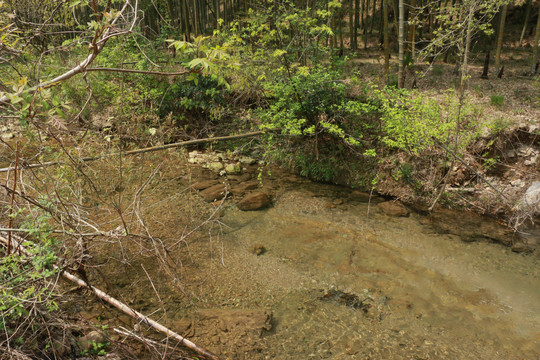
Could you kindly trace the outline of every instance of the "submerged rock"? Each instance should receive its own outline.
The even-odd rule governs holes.
[[[226,195],[227,194],[227,190],[225,184],[219,184],[212,186],[204,190],[199,193],[204,200],[208,202],[212,202],[223,199]]]
[[[499,224],[493,219],[487,218],[471,212],[466,213],[449,209],[438,209],[432,212],[427,221],[436,232],[453,234],[459,236],[463,241],[468,242],[478,240],[483,238],[497,241],[508,246],[512,245],[512,231]]]
[[[271,203],[270,198],[265,194],[261,192],[255,192],[245,196],[242,200],[237,203],[238,208],[243,211],[253,211],[261,209],[268,207]]]
[[[511,249],[513,252],[522,253],[529,253],[534,251],[534,250],[533,246],[523,242],[518,242],[514,244],[513,244],[511,248]]]
[[[386,202],[380,203],[378,206],[385,214],[389,216],[400,217],[405,217],[409,215],[409,211],[401,202],[397,201],[388,201]]]
[[[265,253],[266,252],[266,248],[261,244],[256,244],[251,247],[251,253],[255,254],[255,255],[259,256]]]
[[[202,180],[204,181],[199,181],[193,184],[192,187],[194,189],[199,191],[202,190],[209,188],[218,184],[219,183],[215,180]]]

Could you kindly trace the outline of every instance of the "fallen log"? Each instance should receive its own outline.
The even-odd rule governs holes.
[[[88,284],[84,281],[76,276],[62,269],[55,265],[54,268],[60,270],[62,276],[80,286],[88,289],[94,293],[94,295],[112,305],[126,314],[134,318],[139,322],[144,323],[158,331],[176,340],[181,344],[188,348],[209,359],[214,360],[220,360],[217,356],[198,346],[192,342],[139,312],[133,309],[127,305],[112,297],[103,291],[93,286]],[[32,256],[24,247],[22,243],[24,239],[16,236],[15,235],[13,240],[18,243],[14,247],[27,256]],[[0,241],[4,246],[8,246],[9,240],[0,235]]]
[[[242,134],[227,136],[198,139],[174,143],[165,145],[133,150],[125,152],[117,152],[96,156],[79,158],[79,161],[84,162],[89,162],[107,158],[119,155],[132,155],[163,150],[172,148],[176,148],[189,145],[199,144],[217,141],[230,140],[243,138],[257,136],[263,134],[263,131],[256,131]],[[36,164],[25,164],[21,163],[18,167],[21,169],[26,169],[39,168],[63,164],[63,161],[52,161]],[[15,166],[10,166],[12,167],[0,168],[0,173],[14,170]]]

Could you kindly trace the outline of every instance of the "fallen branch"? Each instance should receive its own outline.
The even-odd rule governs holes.
[[[139,322],[144,323],[158,331],[176,340],[181,344],[207,358],[213,360],[220,360],[217,356],[198,346],[185,338],[139,312],[133,309],[127,305],[112,297],[103,291],[95,287],[88,284],[78,277],[62,269],[55,265],[54,268],[61,271],[62,276],[80,286],[88,289],[101,299],[112,305],[126,314],[134,318]],[[16,240],[19,251],[24,254],[30,257],[33,256],[25,248],[22,244],[25,239],[19,238],[12,240]],[[0,236],[0,242],[6,246],[8,245],[8,240],[2,236]]]
[[[176,148],[189,145],[199,144],[217,141],[230,140],[243,138],[257,136],[264,133],[261,131],[252,132],[236,135],[217,137],[213,137],[186,141],[170,144],[128,151],[126,152],[118,152],[97,156],[80,158],[79,161],[84,162],[89,162],[107,158],[119,155],[132,155],[163,150],[172,148]],[[39,168],[63,164],[65,163],[61,161],[53,161],[37,164],[19,164],[19,169],[26,169]],[[12,166],[13,167],[0,168],[0,173],[14,170],[16,168]]]

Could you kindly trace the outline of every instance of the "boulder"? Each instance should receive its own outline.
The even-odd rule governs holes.
[[[540,181],[536,181],[531,184],[527,190],[524,196],[523,201],[524,204],[529,207],[534,207],[539,205],[540,203]]]
[[[7,140],[11,139],[15,137],[15,134],[11,132],[5,132],[7,133],[3,133],[1,136],[3,140]]]
[[[241,173],[241,169],[240,164],[236,163],[230,163],[225,166],[225,170],[227,174],[237,174]]]
[[[255,190],[259,188],[260,183],[256,181],[251,181],[249,182],[243,183],[241,186],[244,191],[246,191]]]
[[[223,199],[225,197],[227,190],[225,185],[223,184],[218,184],[207,188],[199,193],[202,198],[207,202],[214,202],[214,201]]]
[[[218,161],[213,161],[215,162],[211,162],[205,165],[202,165],[209,169],[215,172],[220,172],[224,167],[223,163],[222,163]]]
[[[386,215],[396,217],[405,217],[409,215],[409,211],[401,202],[397,201],[385,201],[387,202],[380,203],[378,206]]]
[[[261,192],[255,192],[245,196],[242,200],[237,203],[238,208],[243,211],[253,211],[265,208],[271,204],[270,198],[265,194]]]
[[[250,157],[245,156],[238,159],[241,164],[248,165],[252,165],[257,163],[257,160],[254,159]]]

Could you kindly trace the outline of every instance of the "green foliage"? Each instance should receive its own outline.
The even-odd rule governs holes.
[[[503,117],[496,117],[490,125],[491,134],[496,135],[500,134],[505,131],[504,130],[508,129],[511,124],[508,120]]]
[[[54,267],[56,260],[56,241],[51,235],[51,231],[48,225],[49,216],[42,214],[36,214],[23,223],[23,228],[27,228],[34,241],[25,241],[23,244],[28,251],[28,255],[17,252],[5,255],[0,260],[0,310],[1,315],[0,320],[0,331],[14,332],[34,307],[38,307],[43,311],[51,312],[57,310],[56,296],[52,286],[48,285],[49,278],[56,276],[59,270]]]
[[[483,165],[486,170],[490,170],[494,169],[499,162],[499,158],[498,156],[490,157],[488,153],[484,153],[483,155],[482,153]]]
[[[404,163],[400,165],[398,172],[398,176],[403,180],[409,183],[413,183],[413,170],[414,170],[412,165],[405,163]]]
[[[480,33],[488,35],[492,35],[494,31],[491,26],[491,21],[503,4],[508,3],[508,0],[466,0],[449,7],[445,8],[445,12],[436,10],[440,5],[436,3],[429,4],[430,11],[437,11],[436,19],[439,26],[433,30],[432,39],[422,52],[427,56],[431,54],[438,53],[443,49],[447,49],[454,46],[458,47],[458,54],[463,54],[465,46],[465,39],[467,31],[470,30],[472,35]]]
[[[328,26],[328,19],[339,6],[330,6],[328,10],[318,10],[308,7],[299,7],[292,1],[270,1],[267,6],[258,7],[257,11],[250,9],[245,20],[231,22],[229,26],[223,30],[214,32],[214,40],[227,49],[230,57],[228,62],[217,67],[223,72],[224,76],[232,79],[232,89],[243,94],[248,94],[256,101],[261,96],[263,91],[260,83],[283,81],[300,73],[307,73],[308,64],[324,60],[332,51],[325,45],[327,39],[334,34]],[[331,61],[329,67],[333,66]]]
[[[493,95],[490,97],[490,101],[491,105],[498,106],[500,107],[501,106],[504,104],[504,96],[502,95]]]
[[[451,140],[458,142],[461,150],[477,135],[477,122],[471,121],[473,108],[469,106],[460,107],[459,100],[453,91],[448,91],[443,100],[431,98],[415,90],[397,89],[393,87],[386,87],[380,90],[372,85],[369,94],[371,101],[368,107],[380,114],[383,132],[380,138],[383,144],[391,148],[398,148],[413,154],[418,154],[427,149],[432,147],[438,143],[447,143]],[[456,134],[457,129],[460,133]]]
[[[82,350],[81,354],[84,356],[93,355],[101,356],[105,356],[107,353],[107,348],[108,348],[110,344],[111,343],[107,341],[102,343],[103,342],[94,342],[94,341],[91,343],[92,347],[91,349],[86,349]]]
[[[300,175],[319,181],[330,182],[335,179],[337,174],[336,172],[339,168],[339,164],[336,158],[331,156],[320,159],[316,159],[316,157],[308,154],[299,154],[295,160],[297,169]]]
[[[219,85],[218,81],[215,77],[209,76],[203,76],[196,82],[190,81],[176,82],[170,85],[163,91],[163,95],[158,110],[158,116],[165,117],[170,115],[177,121],[178,125],[188,126],[194,121],[206,120],[208,117],[212,120],[221,120],[227,112],[226,108],[227,104],[225,96],[227,91],[223,85]]]
[[[263,121],[261,128],[268,130],[277,130],[283,134],[313,138],[323,133],[336,137],[351,145],[358,145],[361,134],[360,129],[346,129],[341,125],[346,121],[352,121],[354,117],[346,97],[346,85],[338,79],[338,73],[315,68],[309,72],[296,74],[287,82],[267,83],[267,93],[270,103],[269,107],[261,111],[261,117]],[[345,130],[352,130],[351,134]]]

